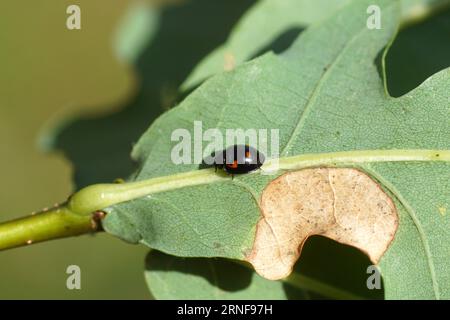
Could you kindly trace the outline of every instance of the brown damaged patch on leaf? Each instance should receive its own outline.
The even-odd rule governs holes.
[[[397,211],[393,202],[374,180],[364,173],[358,170],[349,168],[318,168],[286,173],[273,181],[266,187],[261,196],[260,204],[263,217],[258,221],[255,240],[251,254],[246,258],[261,276],[273,280],[284,278],[290,274],[295,263],[300,255],[303,245],[308,237],[312,235],[321,235],[342,243],[356,247],[366,253],[372,262],[376,264],[387,249],[394,237],[398,226],[398,218]]]

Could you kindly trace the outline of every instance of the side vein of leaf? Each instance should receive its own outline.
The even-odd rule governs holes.
[[[377,179],[386,188],[396,197],[403,206],[408,214],[411,218],[418,232],[427,258],[427,262],[431,277],[434,294],[437,300],[441,299],[440,298],[440,292],[439,285],[437,281],[434,263],[431,252],[429,244],[424,231],[415,211],[409,203],[395,187],[390,182],[385,179],[374,170],[367,166],[363,166],[364,170]]]
[[[301,114],[296,126],[294,129],[280,155],[284,156],[288,154],[292,145],[293,141],[297,138],[298,134],[303,127],[309,113],[323,85],[331,72],[340,60],[340,59],[346,51],[346,47],[347,48],[362,34],[368,29],[363,27],[359,32],[352,36],[339,53],[333,60],[329,65],[327,69],[322,75],[315,86],[311,93],[310,97],[307,99],[307,103]]]

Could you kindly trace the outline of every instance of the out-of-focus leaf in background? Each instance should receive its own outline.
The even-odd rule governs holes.
[[[116,178],[126,178],[133,170],[133,164],[129,155],[133,144],[156,117],[173,106],[178,98],[178,87],[199,61],[208,53],[225,40],[229,31],[241,15],[254,1],[250,0],[221,0],[217,1],[199,0],[178,2],[165,6],[155,13],[151,7],[131,11],[134,17],[128,16],[129,24],[122,26],[128,30],[138,33],[135,48],[139,53],[125,50],[124,35],[118,38],[123,43],[116,46],[119,55],[135,59],[134,67],[137,77],[137,89],[133,96],[124,103],[115,107],[121,110],[107,116],[95,117],[80,116],[61,126],[54,133],[53,148],[63,151],[67,158],[74,164],[76,185],[80,188],[89,184],[114,180]],[[146,33],[140,29],[146,26],[156,26],[156,30]],[[150,20],[158,20],[157,25],[154,21],[145,23],[146,16]],[[147,35],[148,39],[138,39],[141,34]],[[144,21],[139,25],[130,27],[135,22]],[[143,10],[150,10],[146,15]]]
[[[44,0],[40,1],[0,1],[0,144],[2,148],[0,160],[0,170],[2,181],[0,188],[0,221],[15,218],[65,199],[72,192],[71,165],[58,154],[45,155],[37,149],[38,134],[46,124],[61,113],[86,112],[104,112],[108,106],[128,97],[133,86],[132,76],[127,66],[119,64],[111,48],[111,38],[122,15],[127,9],[128,1],[110,1],[111,6],[106,6],[103,0],[77,0],[82,10],[82,30],[70,31],[66,29],[66,8],[74,1],[66,0]],[[0,299],[20,298],[148,298],[149,294],[142,281],[142,261],[146,251],[101,234],[94,236],[68,239],[0,253]],[[82,274],[82,289],[69,291],[66,287],[66,267],[72,264],[80,265]]]
[[[261,0],[248,11],[234,28],[226,42],[215,50],[198,64],[183,84],[182,89],[189,89],[214,74],[221,72],[224,68],[230,68],[272,49],[276,53],[284,51],[299,34],[302,30],[312,23],[324,18],[350,1],[346,0]]]
[[[225,68],[231,68],[272,49],[276,53],[284,51],[298,35],[302,30],[312,23],[325,18],[341,7],[347,4],[350,0],[319,0],[315,1],[303,0],[261,0],[249,10],[235,26],[226,42],[211,53],[200,62],[182,85],[183,90],[191,88],[215,73],[221,72]],[[449,0],[401,0],[403,22],[410,24],[423,18],[422,14],[431,8],[435,10],[444,9],[449,5]],[[424,27],[432,37],[429,41],[433,43],[448,42],[444,40],[443,35],[449,35],[445,31],[447,22],[442,21],[429,23]],[[445,27],[435,34],[431,34],[436,27]],[[403,59],[401,66],[408,66],[408,60]],[[403,76],[401,68],[394,71]],[[419,77],[413,77],[410,81],[417,84],[414,80]],[[438,64],[443,59],[439,59],[433,63]],[[445,56],[445,51],[441,51],[440,56]],[[427,46],[420,45],[421,49]],[[420,36],[426,38],[425,34]],[[395,46],[402,46],[402,43]]]
[[[390,94],[395,97],[401,96],[416,87],[427,78],[433,74],[445,68],[450,66],[450,11],[448,8],[439,12],[434,16],[416,25],[413,25],[401,31],[388,51],[386,59],[386,65],[387,83]]]

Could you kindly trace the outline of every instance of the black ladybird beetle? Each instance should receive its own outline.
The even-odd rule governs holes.
[[[214,165],[217,171],[217,168],[222,169],[233,176],[235,174],[242,174],[250,172],[255,170],[261,167],[265,160],[264,155],[254,148],[248,145],[234,145],[227,148],[227,149],[215,154],[214,159]]]

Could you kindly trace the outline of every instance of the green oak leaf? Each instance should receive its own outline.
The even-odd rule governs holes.
[[[347,4],[350,0],[261,0],[252,7],[240,20],[233,29],[225,43],[213,51],[200,62],[182,85],[181,89],[188,89],[200,83],[207,78],[226,69],[242,63],[270,49],[277,52],[287,48],[301,31],[311,24],[327,17],[341,7]],[[401,24],[406,25],[421,19],[431,10],[436,10],[449,5],[449,0],[401,0]]]
[[[198,170],[198,165],[175,165],[170,158],[172,148],[171,133],[179,127],[193,131],[193,121],[202,120],[204,129],[217,128],[224,132],[228,128],[253,128],[280,129],[280,145],[281,157],[346,151],[412,149],[448,150],[450,146],[449,106],[450,68],[435,74],[412,91],[398,98],[390,97],[385,88],[384,74],[377,71],[377,56],[390,44],[396,33],[400,22],[400,2],[391,0],[365,1],[358,0],[350,3],[327,19],[310,27],[282,54],[268,53],[229,72],[212,77],[190,95],[178,106],[158,118],[134,147],[133,157],[140,162],[140,167],[133,179],[139,180]],[[213,183],[180,188],[144,197],[107,208],[108,215],[104,221],[105,230],[128,241],[144,243],[150,247],[172,255],[187,257],[220,257],[243,260],[252,248],[255,234],[255,226],[260,217],[258,202],[259,196],[267,183],[278,176],[255,173]],[[350,163],[373,177],[395,201],[400,218],[400,225],[394,240],[379,264],[384,280],[386,298],[450,298],[450,275],[448,261],[450,255],[449,234],[450,165],[447,161],[391,162],[387,158],[384,162]],[[372,4],[378,4],[382,10],[383,24],[381,29],[370,30],[366,26],[366,8]]]

